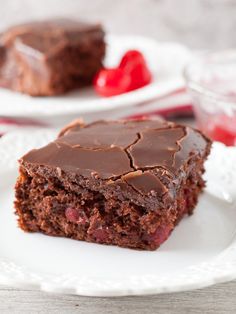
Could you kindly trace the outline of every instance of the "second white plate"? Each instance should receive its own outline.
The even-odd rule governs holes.
[[[82,116],[89,117],[90,121],[99,114],[105,117],[112,112],[116,111],[123,115],[125,108],[131,107],[139,103],[147,102],[167,94],[175,90],[184,86],[182,75],[183,68],[190,59],[192,55],[188,49],[181,45],[176,43],[160,43],[148,38],[135,36],[120,36],[110,35],[106,37],[107,47],[107,54],[105,60],[105,66],[117,66],[122,55],[129,49],[137,49],[143,52],[146,58],[154,77],[153,82],[146,87],[121,95],[107,98],[103,98],[96,95],[93,88],[84,88],[61,96],[53,97],[32,97],[14,92],[4,89],[0,89],[0,115],[12,117],[41,118],[62,117],[66,115]]]

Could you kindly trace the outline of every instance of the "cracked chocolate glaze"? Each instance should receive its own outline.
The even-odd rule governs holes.
[[[99,121],[88,125],[74,124],[70,128],[66,128],[64,134],[48,145],[40,149],[33,150],[21,158],[21,163],[28,163],[56,168],[66,172],[72,172],[83,176],[87,178],[92,177],[103,180],[114,181],[118,178],[123,182],[127,184],[140,194],[163,194],[167,191],[165,186],[157,175],[153,174],[149,169],[165,169],[170,173],[175,174],[191,157],[196,155],[203,156],[209,142],[200,132],[184,126],[178,125],[160,120],[141,120],[137,121]]]
[[[132,172],[131,172],[127,174],[122,177],[124,181],[135,189],[138,193],[146,195],[150,193],[151,194],[155,195],[156,194],[161,195],[167,192],[167,190],[158,177],[157,177],[153,174],[149,172],[144,172],[140,170]]]

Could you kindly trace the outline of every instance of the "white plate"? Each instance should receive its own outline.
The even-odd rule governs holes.
[[[0,89],[0,115],[18,117],[42,118],[49,119],[55,116],[59,116],[72,115],[77,116],[82,115],[91,119],[99,113],[105,117],[112,112],[117,111],[116,115],[122,115],[124,110],[133,106],[139,103],[147,102],[167,94],[185,85],[182,76],[182,69],[190,59],[192,55],[186,47],[176,43],[160,43],[148,38],[135,36],[119,36],[109,35],[106,39],[108,45],[107,54],[105,61],[106,66],[117,66],[121,57],[128,49],[138,49],[143,52],[154,76],[153,82],[145,87],[125,94],[108,98],[103,98],[96,95],[91,87],[72,92],[62,96],[54,97],[32,97],[14,92],[4,89]]]
[[[80,295],[101,296],[139,295],[178,291],[198,288],[229,280],[236,278],[236,241],[235,237],[236,225],[236,211],[235,204],[218,200],[205,192],[202,196],[193,216],[185,218],[174,231],[169,239],[157,250],[153,252],[138,251],[94,244],[36,234],[24,233],[17,227],[16,218],[13,213],[13,187],[17,176],[16,159],[29,149],[43,144],[56,135],[51,131],[35,131],[30,134],[26,132],[11,133],[0,139],[0,197],[1,201],[0,222],[0,283],[22,287],[39,288],[46,291],[80,294]],[[214,148],[221,152],[221,158],[228,158],[228,148],[216,143]],[[213,153],[207,165],[217,164],[217,154]],[[208,187],[216,180],[214,176],[208,175]],[[224,171],[229,176],[232,169],[229,165]],[[233,155],[230,162],[235,163],[236,147]],[[231,182],[236,188],[236,181]],[[224,168],[224,163],[220,166]]]

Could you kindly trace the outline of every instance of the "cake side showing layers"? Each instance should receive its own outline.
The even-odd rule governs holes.
[[[0,86],[8,88],[35,96],[45,96],[59,94],[75,88],[91,84],[93,78],[96,73],[102,66],[102,62],[105,55],[105,51],[104,32],[100,24],[95,25],[74,21],[67,19],[56,19],[54,20],[37,22],[19,25],[11,28],[0,35]]]
[[[67,128],[65,134],[43,148],[29,152],[20,161],[20,174],[16,186],[16,212],[19,218],[19,225],[23,230],[42,232],[49,235],[70,237],[75,239],[142,249],[156,249],[162,242],[166,240],[176,224],[187,213],[192,213],[204,184],[202,177],[204,170],[204,162],[210,150],[210,142],[200,133],[190,128],[162,121],[116,121],[112,122],[100,121],[87,125],[80,125]]]

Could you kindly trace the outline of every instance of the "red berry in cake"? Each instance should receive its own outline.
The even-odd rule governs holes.
[[[101,243],[105,242],[108,238],[108,234],[107,230],[104,229],[104,228],[101,228],[94,230],[92,236],[93,234],[93,236],[96,240],[96,241]]]
[[[67,219],[71,222],[81,224],[85,224],[87,222],[87,218],[86,215],[83,210],[79,210],[75,208],[71,207],[68,207],[65,211],[65,215]]]
[[[158,246],[162,244],[168,237],[170,233],[173,228],[173,226],[169,225],[165,225],[167,226],[159,226],[154,233],[150,234],[147,234],[143,236],[143,240],[150,242],[153,242],[157,244]]]
[[[118,68],[116,69],[103,69],[99,72],[95,78],[94,83],[95,90],[96,90],[99,95],[107,97],[116,95],[124,93],[128,91],[130,86],[130,76],[126,74],[123,70],[122,70]]]
[[[71,222],[77,222],[77,221],[79,218],[79,213],[77,209],[70,207],[68,207],[65,211],[66,218]]]

